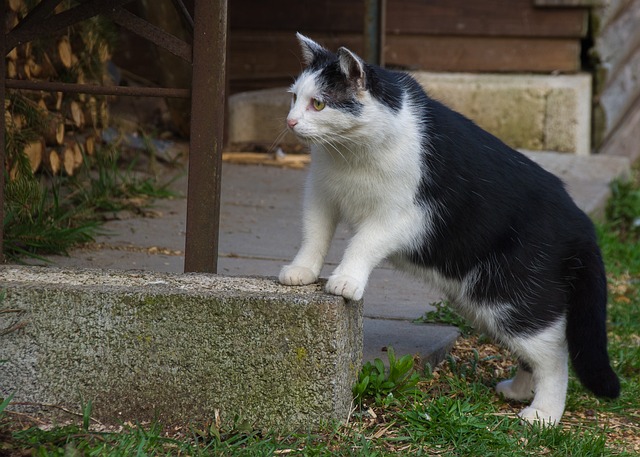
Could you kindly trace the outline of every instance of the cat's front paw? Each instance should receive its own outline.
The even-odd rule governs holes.
[[[317,275],[310,269],[305,267],[292,265],[288,265],[283,267],[280,273],[279,278],[280,283],[286,285],[304,285],[311,284],[317,281]]]
[[[326,287],[326,292],[336,295],[341,296],[347,299],[355,300],[359,300],[363,297],[365,285],[353,277],[345,275],[333,275],[328,280]]]

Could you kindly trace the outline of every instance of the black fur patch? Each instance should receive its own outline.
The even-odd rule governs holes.
[[[320,87],[322,99],[327,105],[333,108],[348,112],[355,116],[359,115],[363,108],[362,104],[356,97],[357,91],[357,87],[354,81],[349,80],[340,69],[338,60],[335,56],[321,71],[318,76],[318,82]]]
[[[566,316],[567,328],[566,333],[571,360],[581,381],[596,394],[612,398],[619,394],[619,381],[610,366],[606,346],[606,278],[593,224],[571,199],[560,180],[465,117],[429,97],[415,80],[407,75],[365,65],[365,87],[374,98],[394,112],[398,112],[407,102],[415,114],[414,123],[405,128],[420,130],[423,176],[413,199],[425,210],[425,236],[419,245],[400,253],[416,266],[435,271],[446,278],[466,284],[465,306],[492,307],[499,329],[494,337],[507,340],[512,336],[533,336]],[[322,51],[311,65],[311,71],[318,71],[323,102],[358,116],[363,107],[356,97],[359,86],[342,74],[336,55]]]
[[[357,87],[356,82],[351,80],[341,71],[338,59],[334,54],[321,56],[322,65],[314,65],[309,68],[313,71],[321,70],[318,77],[318,81],[321,87],[323,100],[329,106],[349,112],[354,115],[359,115],[362,109],[362,104],[357,98]],[[408,86],[412,95],[419,96],[421,92],[419,86],[412,78],[405,74],[391,71],[365,64],[365,89],[383,105],[396,112],[402,108],[405,92]]]

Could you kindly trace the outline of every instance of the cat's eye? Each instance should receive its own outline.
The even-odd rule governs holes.
[[[297,100],[297,96],[294,92],[292,95],[292,100],[294,104],[295,104]]]
[[[312,102],[313,107],[316,111],[320,111],[325,108],[325,103],[319,100],[315,99],[313,99]]]

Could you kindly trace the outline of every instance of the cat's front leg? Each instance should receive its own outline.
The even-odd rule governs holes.
[[[363,296],[370,273],[377,265],[393,251],[396,237],[393,230],[388,227],[382,227],[376,224],[362,228],[355,234],[346,251],[341,262],[328,279],[326,291],[332,294],[342,296],[347,299],[360,300]]]
[[[310,198],[305,204],[303,223],[303,241],[300,249],[291,264],[285,266],[280,270],[279,281],[285,285],[304,285],[316,282],[319,276],[337,224],[337,218],[334,211],[327,203],[317,199]]]

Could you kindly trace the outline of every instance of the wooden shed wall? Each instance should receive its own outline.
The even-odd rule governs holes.
[[[605,153],[628,156],[634,159],[640,158],[640,99],[640,14],[640,0],[606,0],[602,6],[594,10],[594,41],[593,56],[597,63],[596,82],[594,90],[594,143]]]
[[[581,7],[553,7],[536,6],[537,0],[387,0],[384,58],[387,66],[415,70],[487,72],[573,72],[581,69],[581,41],[588,31],[588,9]],[[235,0],[229,3],[230,37],[228,66],[232,92],[288,84],[300,70],[297,44],[294,35],[297,30],[333,48],[344,44],[358,53],[363,49],[364,0]]]

